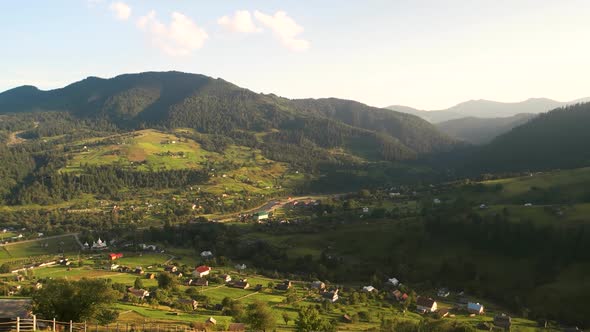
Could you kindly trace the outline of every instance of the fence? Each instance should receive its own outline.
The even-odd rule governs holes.
[[[7,322],[0,322],[0,332],[25,332],[40,331],[63,332],[198,332],[206,330],[204,329],[194,328],[184,325],[169,323],[114,323],[109,325],[105,325],[70,322],[62,322],[54,320],[46,320],[38,319],[33,314],[32,318],[17,318]]]

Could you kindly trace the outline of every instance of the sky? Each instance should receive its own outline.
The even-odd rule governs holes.
[[[564,101],[590,96],[590,0],[317,0],[266,1],[144,0],[47,0],[0,1],[0,91],[27,84],[44,89],[58,88],[90,76],[109,78],[124,73],[177,70],[219,77],[256,92],[272,93],[289,98],[333,97],[357,100],[373,106],[405,105],[428,110],[443,109],[466,100],[483,99],[512,102],[539,96]]]

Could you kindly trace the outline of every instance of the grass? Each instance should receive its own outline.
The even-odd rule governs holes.
[[[36,241],[11,244],[0,248],[0,263],[10,262],[15,261],[32,258],[38,256],[54,256],[62,253],[71,254],[79,252],[80,248],[73,236],[67,236],[65,237],[46,239],[40,239]]]

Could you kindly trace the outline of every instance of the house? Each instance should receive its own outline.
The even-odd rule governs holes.
[[[228,330],[230,332],[245,332],[246,330],[245,324],[243,323],[230,323]]]
[[[253,216],[255,221],[260,222],[263,220],[265,220],[269,219],[269,213],[264,211],[260,211],[262,212],[255,213]]]
[[[128,293],[133,296],[137,298],[142,300],[146,297],[150,297],[150,293],[146,290],[142,289],[136,289],[132,287],[131,287],[129,288],[128,289]]]
[[[525,203],[524,206],[527,207],[531,207],[534,205],[531,203]]]
[[[437,316],[440,318],[444,318],[448,316],[450,312],[449,313],[449,309],[444,308],[437,311]]]
[[[202,251],[200,254],[201,258],[206,259],[208,259],[213,257],[213,253],[210,251]]]
[[[115,271],[119,269],[120,266],[117,264],[111,263],[113,264],[108,265],[107,268],[107,269],[111,271]]]
[[[248,267],[244,264],[236,264],[235,266],[236,270],[241,271],[245,270]]]
[[[166,272],[173,273],[177,272],[178,270],[177,266],[171,265],[169,265],[164,268],[164,269]]]
[[[329,292],[325,292],[322,296],[325,300],[333,303],[337,301],[339,299],[338,292],[339,290],[337,289]]]
[[[362,210],[363,213],[368,213],[369,212],[369,208],[367,207],[363,207]]]
[[[480,315],[484,313],[484,306],[479,303],[469,302],[468,301],[467,308],[468,312],[471,313]]]
[[[144,272],[142,267],[139,266],[135,268],[134,273],[137,274],[142,275],[146,272]]]
[[[217,322],[215,318],[211,317],[210,317],[205,321],[207,324],[216,325]]]
[[[281,283],[275,286],[275,289],[280,290],[286,291],[292,287],[292,282],[288,280],[286,280]]]
[[[377,292],[377,289],[370,285],[368,286],[364,286],[362,289],[363,291],[368,293]]]
[[[395,278],[391,278],[387,280],[387,284],[396,287],[399,285],[399,280],[394,277]]]
[[[31,318],[31,313],[29,309],[32,304],[32,300],[28,299],[0,299],[0,323],[10,322],[17,318]]]
[[[192,273],[194,277],[198,277],[201,278],[209,274],[211,270],[211,267],[204,265],[196,267],[196,268]]]
[[[450,295],[450,291],[446,288],[439,288],[437,292],[437,296],[445,298],[449,296]]]
[[[511,325],[511,317],[503,313],[495,316],[494,317],[493,324],[496,326],[506,329],[510,329]]]
[[[88,250],[90,247],[88,243],[89,242],[86,242],[83,244],[84,250]]]
[[[123,256],[123,254],[121,253],[111,253],[108,255],[111,261],[113,261],[119,258],[122,258]]]
[[[392,197],[396,197],[401,196],[401,193],[397,192],[393,192],[389,193],[389,196]]]
[[[435,198],[434,200],[433,198],[433,203],[436,204],[441,204],[441,200],[437,198]]]
[[[403,293],[399,290],[395,290],[390,294],[391,298],[392,298],[398,301],[398,302],[402,302],[403,295],[406,295],[407,298],[407,294],[401,294]]]
[[[188,285],[193,286],[208,286],[208,280],[207,280],[203,278],[199,278],[197,279],[191,279],[188,281]]]
[[[250,285],[247,281],[247,279],[241,279],[236,281],[228,283],[228,287],[229,286],[234,288],[247,289],[251,286]]]
[[[484,204],[482,204],[478,207],[481,209],[485,209],[488,207]]]
[[[435,312],[437,309],[437,303],[432,298],[422,297],[418,297],[416,303],[417,307],[417,311],[421,313],[426,313]]]
[[[154,273],[147,273],[146,276],[147,279],[154,279],[156,278],[156,274]]]
[[[352,318],[347,314],[344,314],[342,317],[342,321],[346,323],[350,323],[352,322]]]
[[[310,288],[313,289],[324,290],[326,287],[325,283],[320,281],[314,281],[313,283],[312,281]]]
[[[182,278],[183,277],[183,273],[179,271],[177,271],[172,274],[176,275],[178,278]]]
[[[230,275],[228,274],[224,274],[219,277],[222,279],[225,283],[226,281],[226,283],[231,281],[232,279]]]
[[[192,299],[179,299],[178,302],[179,303],[183,305],[186,305],[192,308],[192,310],[196,310],[198,306],[198,302]]]
[[[37,290],[41,289],[43,288],[43,284],[39,282],[36,283],[32,286]]]

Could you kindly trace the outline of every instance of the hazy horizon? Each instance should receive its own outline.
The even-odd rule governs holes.
[[[590,82],[589,46],[582,42],[590,32],[590,3],[581,0],[559,1],[466,1],[372,1],[363,4],[328,1],[320,3],[302,2],[279,5],[268,1],[245,1],[201,4],[178,1],[158,2],[153,1],[61,0],[49,3],[25,2],[0,4],[3,15],[2,25],[3,53],[1,91],[24,85],[33,85],[45,90],[59,88],[89,76],[109,77],[132,72],[176,70],[218,77],[257,92],[272,93],[290,98],[313,98],[332,97],[356,100],[374,106],[403,105],[425,110],[444,109],[465,101],[482,99],[506,102],[517,102],[532,98],[546,98],[566,102],[587,96],[586,87]]]

